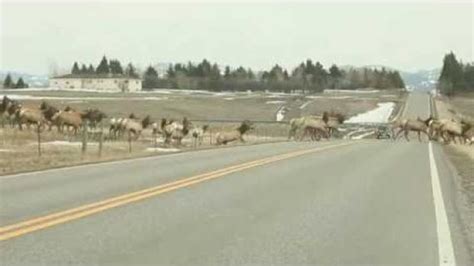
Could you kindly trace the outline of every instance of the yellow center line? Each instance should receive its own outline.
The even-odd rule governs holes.
[[[0,227],[0,241],[6,240],[56,225],[64,223],[84,217],[110,209],[128,204],[148,198],[189,186],[251,168],[290,158],[299,156],[310,153],[350,145],[353,143],[344,143],[342,144],[332,145],[328,146],[296,151],[268,157],[232,166],[182,179],[172,182],[115,197],[63,211],[28,220],[14,224]]]

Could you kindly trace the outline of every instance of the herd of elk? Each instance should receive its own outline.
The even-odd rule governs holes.
[[[344,122],[345,118],[342,114],[334,112],[324,112],[321,117],[317,116],[306,116],[295,118],[290,120],[290,128],[288,138],[289,140],[296,139],[297,132],[302,129],[303,131],[302,135],[298,138],[303,141],[306,136],[310,136],[311,140],[319,140],[323,137],[328,139],[336,132],[338,127]]]
[[[425,120],[419,118],[415,119],[402,119],[392,123],[392,135],[395,140],[403,133],[407,141],[409,140],[408,136],[409,132],[416,132],[418,136],[418,140],[421,141],[421,132],[431,140],[442,141],[447,144],[451,142],[456,143],[456,137],[460,143],[467,143],[472,144],[474,141],[474,128],[472,124],[463,120],[459,121],[452,119],[436,119],[430,116]],[[394,131],[398,130],[398,132]]]

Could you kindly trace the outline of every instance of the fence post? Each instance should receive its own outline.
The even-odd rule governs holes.
[[[38,124],[37,129],[37,139],[38,143],[37,147],[38,151],[38,155],[40,158],[42,154],[41,147],[41,135],[40,124]]]
[[[87,128],[87,124],[88,126],[87,119],[83,125],[82,132],[83,130],[82,139],[82,146],[81,153],[82,151],[82,156],[84,156],[87,150],[87,143],[88,139]]]
[[[103,123],[101,123],[101,129],[99,137],[99,146],[98,155],[100,159],[102,155],[103,143],[104,136],[103,135]]]
[[[212,147],[212,135],[213,137],[212,133],[212,129],[210,129],[209,132],[209,141],[210,139],[209,143]]]
[[[132,151],[132,142],[131,133],[132,132],[128,131],[128,139],[129,153],[133,152]]]

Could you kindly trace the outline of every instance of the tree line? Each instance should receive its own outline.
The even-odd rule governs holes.
[[[28,88],[29,86],[28,84],[24,82],[23,78],[21,77],[18,78],[17,82],[14,82],[10,74],[8,73],[4,80],[3,84],[3,88],[17,88],[19,89],[24,88]]]
[[[282,91],[286,92],[301,91],[310,93],[323,91],[325,89],[341,89],[374,88],[381,89],[404,88],[405,85],[398,71],[384,69],[354,68],[344,70],[333,64],[328,70],[319,62],[314,63],[309,59],[299,65],[290,72],[277,64],[269,70],[256,72],[249,68],[239,67],[232,70],[228,65],[222,69],[216,64],[205,59],[197,64],[190,63],[170,65],[164,77],[160,77],[155,69],[150,65],[143,74],[143,81],[142,85],[144,89],[161,88],[187,89],[194,90],[199,89],[217,91],[235,91],[242,90],[265,91]]]
[[[88,67],[86,64],[81,64],[81,66],[75,61],[71,70],[71,74],[76,75],[106,75],[110,74],[115,75],[123,75],[135,78],[139,78],[137,71],[131,62],[124,68],[119,60],[115,59],[108,60],[104,55],[96,68],[90,63]]]
[[[462,62],[458,61],[454,53],[450,52],[444,56],[442,69],[438,81],[438,90],[443,94],[450,96],[456,93],[461,92],[474,92],[474,64],[472,63],[463,64]]]

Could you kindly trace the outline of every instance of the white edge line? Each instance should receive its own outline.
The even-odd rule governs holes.
[[[439,176],[436,164],[433,153],[432,142],[429,142],[428,146],[429,150],[429,156],[432,188],[436,219],[437,234],[439,259],[439,265],[450,265],[454,266],[456,265],[453,246],[452,241],[450,229],[445,207],[440,183]]]

